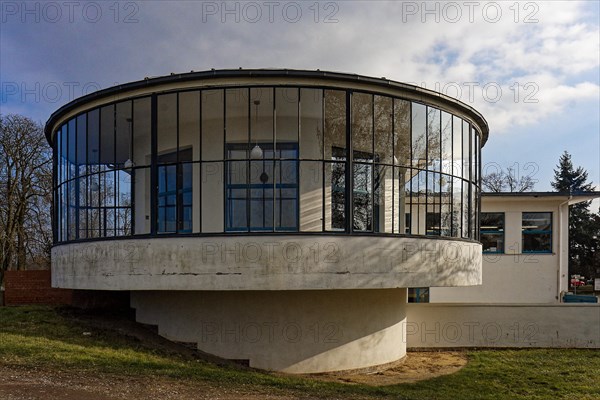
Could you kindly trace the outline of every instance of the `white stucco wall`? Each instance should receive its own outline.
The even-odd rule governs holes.
[[[594,304],[467,304],[422,304],[407,304],[406,336],[402,338],[409,348],[487,347],[600,348],[600,304]]]
[[[223,235],[210,237],[148,238],[120,240],[104,240],[91,243],[74,243],[56,246],[52,250],[52,286],[63,288],[111,290],[297,290],[320,289],[375,289],[426,286],[439,286],[476,285],[481,283],[481,245],[473,242],[424,238],[328,235],[264,235]]]
[[[483,196],[482,201],[482,212],[505,212],[505,254],[484,254],[482,263],[483,275],[482,285],[478,286],[450,288],[431,287],[430,292],[430,303],[558,303],[560,290],[566,290],[567,274],[567,257],[568,237],[566,233],[561,231],[561,226],[568,230],[567,204],[563,204],[561,214],[558,207],[566,200],[562,197],[552,196],[545,198],[523,197],[516,198],[490,197]],[[521,251],[522,236],[521,229],[523,212],[552,212],[552,253],[544,254],[528,254]],[[562,256],[564,262],[559,262]],[[558,219],[562,216],[562,222]]]

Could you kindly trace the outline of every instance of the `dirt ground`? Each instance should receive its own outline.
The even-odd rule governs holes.
[[[163,400],[222,399],[226,400],[237,399],[253,400],[264,399],[280,400],[293,398],[300,399],[309,399],[312,397],[293,397],[275,389],[255,394],[250,387],[227,388],[204,382],[183,381],[166,378],[156,378],[62,371],[24,369],[16,366],[0,365],[0,400],[82,400],[159,399]],[[412,382],[437,376],[454,373],[466,365],[466,354],[459,352],[409,352],[407,357],[385,370],[367,374],[347,374],[341,373],[312,375],[308,378],[351,384],[359,383],[376,386]]]
[[[457,372],[467,364],[467,358],[466,353],[454,351],[434,351],[418,352],[408,352],[408,356],[397,362],[390,365],[385,369],[370,373],[336,373],[313,375],[309,377],[316,379],[344,383],[355,384],[359,383],[374,386],[382,386],[414,382],[433,378],[439,376],[451,374]]]

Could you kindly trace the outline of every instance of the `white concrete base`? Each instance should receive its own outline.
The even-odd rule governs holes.
[[[406,289],[382,289],[376,290],[271,291],[131,291],[131,304],[136,310],[136,317],[139,322],[158,325],[160,335],[172,340],[197,343],[199,350],[228,359],[249,360],[250,367],[294,373],[313,373],[372,367],[401,359],[406,353],[406,344],[400,338],[405,337],[406,321]]]

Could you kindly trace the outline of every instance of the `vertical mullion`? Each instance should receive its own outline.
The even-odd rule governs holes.
[[[395,178],[396,174],[395,157],[395,103],[394,98],[390,98],[392,106],[391,107],[391,133],[392,143],[391,141],[392,149],[391,169],[392,175],[392,201],[391,228],[392,234],[396,234],[395,227],[395,203],[396,199],[395,192]]]
[[[345,208],[347,216],[345,223],[345,230],[347,234],[352,233],[353,221],[353,158],[351,121],[351,99],[352,91],[346,91],[346,148],[346,164],[345,177],[346,181],[345,188]]]
[[[75,231],[75,239],[79,239],[79,219],[80,201],[79,190],[80,192],[79,177],[78,140],[78,117],[73,117],[74,122],[75,132],[74,136],[75,142],[74,148],[75,170],[75,177],[76,175],[75,184]]]
[[[66,180],[64,184],[66,187],[66,216],[65,221],[66,227],[66,238],[68,242],[71,238],[70,231],[70,206],[70,189],[71,183],[70,181],[71,177],[71,173],[69,163],[69,129],[68,122],[66,122],[64,126],[66,129],[65,141],[66,143],[65,149],[66,169],[65,174]]]
[[[322,181],[321,195],[322,199],[322,219],[321,217],[322,225],[322,232],[326,232],[326,203],[325,198],[326,166],[328,165],[325,161],[325,140],[324,138],[326,133],[325,130],[325,93],[322,88],[320,92],[321,100],[321,130],[322,134],[321,141],[321,153],[320,158],[322,159],[321,163]],[[332,198],[332,205],[333,203],[333,196]]]
[[[135,101],[131,100],[131,110],[129,126],[130,140],[129,156],[132,163],[130,182],[130,195],[131,199],[130,204],[130,222],[131,230],[130,234],[132,237],[135,233],[135,178],[136,168],[133,162],[134,158],[134,114],[134,102]]]
[[[195,160],[198,164],[199,178],[198,176],[199,181],[198,182],[199,186],[198,190],[199,194],[198,199],[199,199],[198,210],[199,223],[198,232],[202,233],[202,193],[203,191],[202,178],[203,162],[202,164],[203,155],[202,142],[203,128],[202,119],[203,115],[202,110],[203,105],[202,102],[202,97],[203,91],[199,89],[199,108],[198,112],[199,122],[199,133],[198,131],[199,141],[198,143],[199,147],[199,160]]]
[[[450,114],[451,127],[450,128],[450,144],[451,142],[450,151],[450,157],[451,163],[450,174],[451,178],[450,193],[450,236],[454,238],[454,214],[455,210],[454,197],[454,151],[454,115]]]
[[[118,194],[119,190],[118,183],[118,178],[119,170],[116,163],[117,145],[117,139],[116,135],[117,127],[117,105],[116,102],[113,106],[113,162],[114,170],[112,171],[113,179],[114,190],[113,197],[113,210],[112,214],[114,219],[113,220],[113,236],[116,236],[118,223],[119,220],[117,212],[117,207],[119,204],[119,198]]]
[[[410,158],[410,173],[409,171],[410,177],[409,185],[410,189],[409,212],[410,217],[409,218],[408,230],[409,234],[413,234],[412,229],[414,217],[413,212],[413,180],[415,176],[413,173],[413,165],[414,155],[412,143],[412,116],[413,104],[410,100],[408,110],[409,119],[408,134],[409,138],[408,138]],[[418,217],[417,220],[418,223]]]
[[[100,194],[104,187],[102,184],[102,178],[104,175],[104,170],[101,163],[102,159],[102,107],[98,107],[98,112],[98,164],[95,172],[95,176],[97,177],[98,186],[97,205],[96,204],[97,209],[96,213],[98,217],[98,233],[99,237],[104,237],[104,222],[102,204],[102,197]]]
[[[280,174],[280,178],[279,182],[281,182],[281,171],[282,165],[281,158],[281,154],[279,151],[279,157],[275,157],[278,151],[277,140],[277,130],[276,121],[277,123],[276,114],[277,110],[276,105],[277,98],[276,97],[276,90],[274,86],[272,89],[272,123],[273,129],[272,133],[273,145],[273,158],[272,165],[274,169],[272,174],[275,175],[276,168],[278,159]],[[276,200],[278,197],[281,202],[281,195],[276,196],[276,181],[277,180],[273,179],[272,207],[272,231],[276,231]],[[281,207],[278,207],[279,211],[279,220],[281,223]]]
[[[297,89],[297,138],[295,149],[296,169],[296,188],[295,192],[296,202],[296,213],[295,217],[296,225],[295,230],[300,232],[300,162],[299,150],[301,127],[301,113],[300,100],[301,90],[299,86]]]
[[[371,120],[372,128],[370,133],[371,137],[371,155],[372,159],[371,172],[371,184],[370,182],[371,190],[371,194],[370,192],[371,200],[371,232],[375,232],[375,178],[376,158],[374,141],[375,133],[375,114],[374,99],[374,95],[370,95],[371,103]]]
[[[150,212],[151,216],[151,235],[157,235],[157,226],[158,222],[157,218],[158,214],[158,168],[157,161],[158,163],[157,148],[157,95],[152,93],[151,100],[151,165],[150,169],[151,181],[151,208]]]
[[[251,193],[252,193],[250,188],[251,180],[250,181],[251,173],[251,167],[252,163],[250,155],[251,148],[251,138],[252,134],[251,123],[251,89],[249,86],[247,89],[247,107],[248,111],[247,124],[247,134],[246,161],[247,166],[246,177],[246,209],[247,231],[251,231],[251,220],[250,216],[251,208],[251,200],[252,202]],[[263,153],[263,160],[264,158],[264,151]]]
[[[428,203],[429,197],[428,193],[429,185],[429,175],[430,171],[429,166],[429,136],[430,132],[429,125],[429,114],[430,106],[426,106],[425,109],[425,169],[424,167],[425,175],[425,196],[424,203],[425,207],[424,218],[425,219],[424,234],[427,235],[427,225]],[[434,206],[433,206],[435,211],[435,204]]]
[[[230,165],[227,154],[228,150],[226,140],[227,142],[227,121],[226,117],[227,93],[227,89],[223,89],[223,156],[222,154],[223,162],[223,173],[224,183],[223,210],[226,210],[223,214],[223,231],[225,232],[227,229],[227,222],[231,220],[230,211],[230,202],[228,202],[228,196],[230,195],[230,191],[228,187],[228,183],[230,183]]]
[[[183,169],[181,163],[179,151],[179,91],[175,95],[175,114],[176,124],[175,131],[176,136],[175,163],[175,198],[176,202],[175,207],[175,233],[180,233],[182,228],[183,220],[182,202],[183,198]]]
[[[58,241],[57,231],[56,227],[58,222],[57,209],[58,200],[57,191],[57,155],[56,134],[55,130],[53,140],[52,163],[52,193],[53,199],[51,208],[52,222],[51,220],[52,236],[53,244],[56,244]]]
[[[86,228],[85,232],[86,234],[86,238],[89,238],[90,228],[90,188],[89,167],[88,150],[90,145],[89,142],[89,115],[90,114],[86,113],[86,144],[85,153],[86,157],[85,176],[85,183],[86,181],[85,190],[85,208],[86,224]]]
[[[442,111],[438,109],[439,119],[439,136],[438,140],[439,146],[439,158],[438,173],[436,181],[439,186],[439,201],[437,209],[438,211],[436,219],[438,223],[438,236],[441,236],[442,230],[442,218],[443,196],[442,186],[443,158],[443,142],[442,138],[443,134],[442,117]]]

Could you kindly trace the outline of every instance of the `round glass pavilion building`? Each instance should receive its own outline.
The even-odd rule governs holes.
[[[450,97],[411,85],[356,75],[318,71],[239,69],[176,74],[117,86],[80,97],[57,110],[46,123],[46,135],[54,151],[54,246],[52,252],[52,283],[61,288],[129,291],[138,321],[158,325],[160,334],[174,340],[197,343],[199,349],[225,358],[246,360],[254,367],[298,373],[364,368],[396,361],[405,355],[407,288],[481,284],[481,247],[478,236],[481,149],[488,137],[488,124],[476,110]]]

